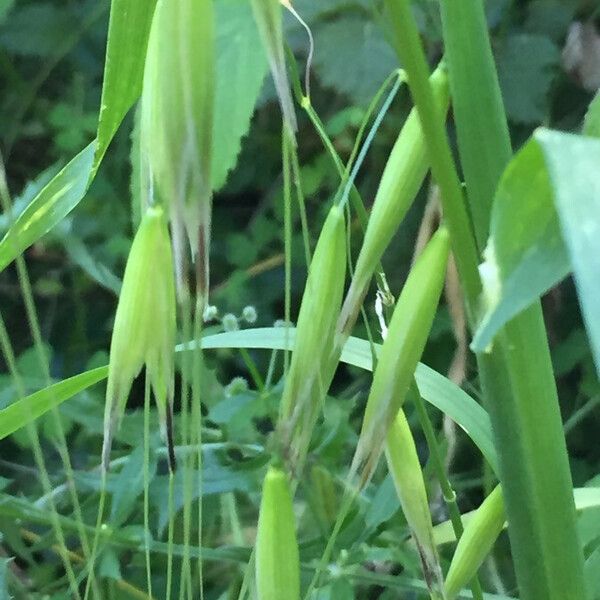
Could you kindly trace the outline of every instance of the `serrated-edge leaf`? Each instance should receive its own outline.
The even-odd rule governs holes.
[[[268,63],[262,47],[258,30],[255,23],[249,3],[230,0],[216,4],[216,73],[215,106],[213,126],[213,136],[212,185],[214,191],[218,191],[225,184],[228,174],[235,166],[241,147],[241,141],[248,131],[250,124],[268,68]]]

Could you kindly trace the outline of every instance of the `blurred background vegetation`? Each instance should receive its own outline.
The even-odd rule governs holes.
[[[21,210],[50,178],[94,137],[100,99],[109,6],[107,0],[0,0],[0,147],[16,209]],[[118,133],[85,200],[57,228],[25,253],[45,340],[50,347],[52,376],[59,380],[106,361],[120,281],[133,232],[136,200],[131,185],[130,141],[134,118],[131,113]],[[593,94],[600,85],[600,18],[597,0],[487,0],[487,14],[515,149],[541,124],[564,130],[577,130]],[[270,326],[283,316],[283,228],[280,117],[273,88],[263,64],[258,66],[264,76],[259,102],[235,166],[214,198],[212,265],[212,301],[221,312],[239,315],[247,304],[257,307],[257,326]],[[316,41],[312,76],[312,101],[342,158],[348,157],[368,104],[388,74],[398,65],[387,41],[386,21],[372,0],[297,0],[294,5],[311,27]],[[583,485],[600,470],[600,445],[596,444],[600,413],[588,411],[600,402],[600,392],[570,279],[546,296],[544,306],[568,437],[575,486]],[[313,242],[339,181],[336,173],[307,117],[298,110],[301,173]],[[103,390],[95,388],[61,407],[76,468],[90,468],[97,456],[102,428]],[[28,388],[37,390],[45,383],[31,351],[32,342],[13,265],[0,273],[0,303]],[[336,432],[332,439],[320,439],[319,456],[336,461],[351,434],[347,419],[356,403],[364,402],[368,379],[356,371],[343,368],[334,385],[340,401],[325,415]],[[356,182],[369,206],[390,150],[410,106],[408,91],[403,89],[386,117]],[[408,269],[428,192],[425,188],[383,260],[392,293],[398,294]],[[27,437],[17,434],[0,443],[0,487],[26,493],[32,460]],[[459,444],[452,469],[463,511],[478,505],[481,497],[482,466],[470,443]],[[441,308],[423,361],[445,374],[456,347],[448,309]],[[223,388],[234,376],[249,376],[239,353],[220,351],[210,356],[214,390],[206,411],[219,405],[227,393]],[[415,0],[414,7],[432,64],[441,58],[441,28],[436,0]],[[294,213],[293,288],[296,309],[306,273],[299,212]],[[254,440],[262,408],[231,423],[231,439]],[[287,39],[303,69],[307,48],[306,34],[294,20],[286,19]],[[9,376],[0,374],[0,409],[17,395]],[[478,387],[467,364],[465,387],[476,397]],[[215,0],[222,10],[233,10],[245,0]],[[253,354],[261,373],[267,372],[268,353]],[[215,422],[232,418],[224,409],[209,414]],[[373,308],[374,294],[367,298],[367,312],[377,331]],[[131,444],[131,430],[124,426],[118,439]],[[6,231],[9,219],[0,215],[0,235]],[[141,405],[141,386],[129,406]],[[45,431],[50,441],[53,436],[49,422]],[[249,426],[248,415],[258,420]],[[48,453],[49,464],[58,458]]]

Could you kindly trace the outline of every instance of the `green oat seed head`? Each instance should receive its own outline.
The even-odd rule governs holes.
[[[443,286],[450,246],[449,235],[444,227],[437,231],[412,268],[395,307],[386,338],[382,346],[366,406],[359,440],[351,468],[351,475],[360,474],[360,487],[364,486],[370,479],[382,452],[388,430],[403,404],[430,331]]]
[[[466,524],[465,529],[456,547],[446,579],[446,593],[449,600],[453,600],[458,594],[473,578],[492,548],[504,526],[506,517],[501,485],[497,485],[495,489],[488,495],[476,512],[474,517]]]
[[[174,468],[174,460],[172,425],[172,408],[174,385],[174,353],[176,330],[176,304],[173,259],[168,228],[163,209],[159,207],[150,207],[143,216],[129,254],[116,313],[111,342],[104,424],[104,441],[102,455],[102,464],[105,472],[108,468],[112,438],[124,413],[127,400],[133,381],[145,365],[157,405],[162,428],[168,443],[170,469]]]
[[[186,237],[192,257],[197,266],[198,288],[204,297],[208,289],[209,263],[208,257],[210,240],[212,194],[211,173],[215,77],[214,25],[213,0],[158,0],[150,33],[145,67],[142,100],[141,133],[142,152],[149,165],[150,175],[160,198],[169,208],[177,268],[178,283],[182,283],[187,262]]]
[[[300,571],[299,552],[296,534],[296,526],[291,493],[287,476],[281,469],[271,466],[265,476],[257,530],[256,547],[256,560],[255,564],[256,576],[257,600],[300,600]]]
[[[344,288],[346,269],[346,232],[343,208],[334,205],[330,210],[320,234],[310,266],[296,327],[296,339],[289,370],[287,374],[280,407],[278,427],[284,454],[295,464],[297,456],[302,455],[312,430],[312,423],[320,408],[320,399],[327,391],[323,388],[329,383],[320,380],[333,350],[333,339],[335,327],[339,315]]]
[[[284,121],[291,133],[297,132],[297,121],[286,67],[282,21],[282,8],[280,0],[251,0],[255,19],[268,59]]]
[[[338,330],[345,339],[353,326],[361,304],[372,277],[386,248],[397,231],[421,188],[429,167],[425,141],[417,110],[413,108],[405,122],[387,161],[377,191],[349,290],[345,298]],[[442,62],[431,75],[430,82],[437,104],[445,115],[449,104],[449,88],[448,77],[445,66]]]
[[[433,597],[444,597],[443,575],[438,552],[434,537],[430,510],[423,473],[419,460],[413,436],[402,408],[393,420],[387,434],[385,450],[388,467],[390,473],[407,522],[417,546],[426,583]]]

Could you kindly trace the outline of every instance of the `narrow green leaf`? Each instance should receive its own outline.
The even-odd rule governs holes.
[[[96,142],[94,141],[83,150],[62,169],[40,192],[35,198],[18,217],[0,242],[0,272],[18,255],[44,235],[65,217],[79,202],[83,197],[89,185],[89,179],[93,164]]]
[[[416,372],[416,379],[423,398],[448,416],[460,426],[474,442],[496,473],[497,459],[493,443],[490,422],[485,410],[457,385],[423,363],[419,363]],[[0,412],[0,440],[46,413],[53,406],[57,406],[75,395],[107,377],[108,367],[104,366],[77,375],[15,402]],[[206,336],[202,340],[202,349],[237,348],[293,350],[295,339],[295,329],[269,328],[256,328]],[[341,359],[345,363],[367,370],[372,370],[372,355],[369,341],[351,337],[345,345]],[[176,351],[181,352],[195,347],[194,343],[177,345]],[[382,347],[375,344],[376,352]]]
[[[0,439],[2,439],[43,415],[52,408],[71,398],[78,393],[99,382],[106,378],[108,373],[108,366],[102,366],[66,379],[17,401],[0,411]]]
[[[110,16],[102,95],[97,137],[98,143],[93,169],[97,168],[108,146],[124,117],[141,93],[144,64],[149,33],[156,0],[112,0]]]
[[[109,144],[123,118],[140,94],[148,35],[155,1],[123,0],[112,0],[106,56],[106,62],[97,138],[72,159],[40,192],[13,224],[0,243],[0,272],[4,269],[11,261],[55,226],[82,200],[92,181]]]

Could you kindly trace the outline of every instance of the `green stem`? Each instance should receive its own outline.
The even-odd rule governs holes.
[[[168,493],[168,505],[167,509],[170,516],[168,524],[167,543],[167,562],[166,585],[166,591],[165,596],[166,600],[171,600],[172,588],[173,554],[174,521],[172,517],[174,509],[173,494],[174,496],[174,475],[171,471],[169,474]],[[186,547],[184,543],[183,556],[184,561],[187,555],[189,559],[189,545]],[[183,585],[181,581],[179,585]]]
[[[583,556],[578,540],[569,463],[548,343],[540,303],[537,302],[510,322],[496,338],[491,353],[478,355],[480,372],[499,457],[500,474],[506,506],[513,557],[522,600],[538,599],[561,600],[584,598]],[[507,122],[493,59],[482,0],[442,0],[442,11],[444,34],[459,147],[477,239],[483,244],[487,237],[493,200],[498,181],[512,154]]]
[[[150,380],[146,375],[145,379],[144,398],[144,462],[143,477],[144,481],[143,510],[145,541],[145,554],[146,572],[147,590],[148,596],[152,597],[152,578],[150,552],[150,535],[149,512],[149,486],[150,436]]]
[[[179,594],[179,600],[183,600],[185,596],[185,591],[191,587],[191,561],[190,557],[191,529],[192,479],[191,471],[193,461],[187,454],[182,461],[183,493],[183,529],[182,534],[183,538],[184,554],[181,564]],[[188,437],[190,426],[190,391],[193,374],[193,356],[195,350],[191,354],[187,353],[182,362],[181,403],[180,416],[181,444],[185,446],[190,438]],[[180,304],[182,325],[183,339],[192,339],[191,305],[189,293],[186,292]],[[174,515],[169,510],[169,529],[172,534]],[[171,556],[168,561],[173,561]]]
[[[244,348],[240,348],[240,354],[249,372],[253,382],[259,392],[263,392],[265,388],[265,384],[255,362],[252,358],[248,350]],[[198,339],[196,336],[194,339]]]
[[[202,350],[199,344],[193,352],[192,389],[192,428],[191,443],[197,445],[197,451],[195,455],[198,478],[198,492],[197,533],[198,547],[202,547],[203,533],[203,477],[202,432],[201,389],[201,378],[204,367]],[[196,300],[194,320],[194,339],[201,339],[202,334],[204,306],[199,296]],[[200,600],[204,600],[203,562],[201,553],[197,560],[198,580],[200,595]],[[190,585],[190,594],[192,590]]]
[[[481,291],[481,284],[477,268],[479,260],[469,216],[466,209],[460,183],[450,149],[445,128],[445,119],[435,101],[429,81],[430,74],[418,32],[408,0],[386,0],[386,5],[390,13],[393,30],[393,40],[403,65],[407,73],[410,91],[418,111],[430,161],[432,173],[440,188],[444,212],[444,219],[451,234],[452,246],[466,299],[470,322],[474,323],[475,307]]]

